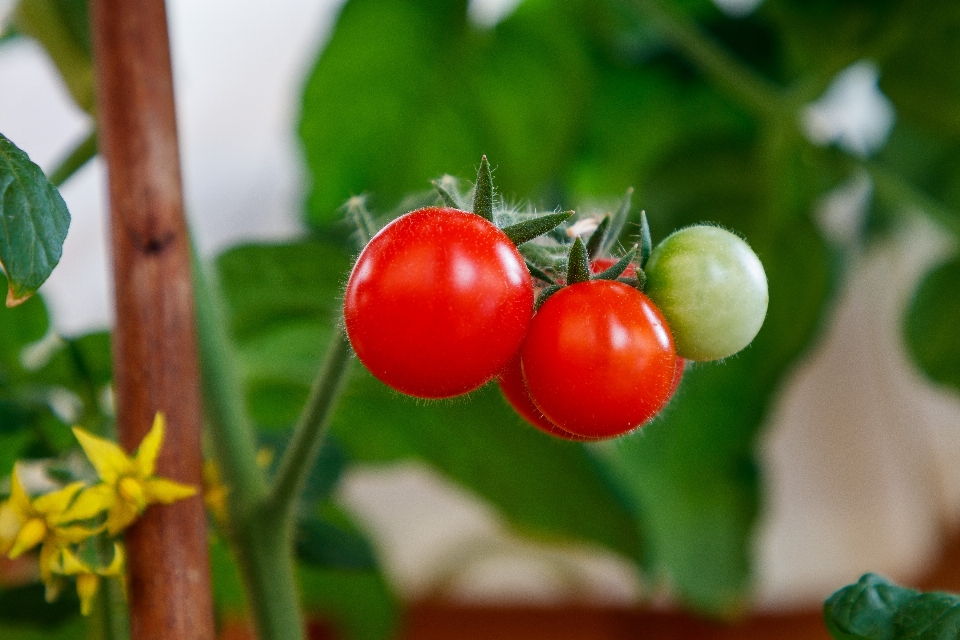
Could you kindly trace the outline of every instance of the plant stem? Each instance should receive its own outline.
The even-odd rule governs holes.
[[[113,579],[102,578],[101,587],[95,598],[88,628],[88,640],[129,640],[128,621],[125,598],[122,587],[118,581]]]
[[[315,380],[306,404],[300,416],[292,438],[280,463],[271,492],[269,507],[281,520],[289,520],[293,513],[296,499],[302,489],[313,463],[321,450],[329,417],[345,381],[351,360],[351,348],[341,330],[336,330],[330,344],[322,366]]]
[[[97,155],[97,131],[94,129],[51,173],[49,179],[51,183],[58,187],[64,183],[88,162]]]
[[[203,268],[194,250],[193,261],[198,337],[206,414],[215,457],[228,490],[229,535],[238,563],[259,640],[301,640],[304,636],[293,562],[292,518],[274,518],[268,499],[269,493],[263,473],[257,465],[255,432],[244,409],[245,401],[234,353],[229,341],[217,291],[205,276]]]
[[[633,5],[680,51],[713,82],[730,93],[746,106],[761,115],[780,118],[785,115],[791,117],[795,110],[794,106],[784,90],[776,86],[739,61],[736,57],[691,21],[662,6],[658,0],[632,0]]]

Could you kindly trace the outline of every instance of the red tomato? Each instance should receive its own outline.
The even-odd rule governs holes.
[[[644,294],[624,283],[597,280],[578,283],[560,290],[544,303],[533,318],[521,351],[523,376],[531,398],[547,419],[566,431],[588,438],[605,438],[618,436],[644,423],[657,413],[669,396],[677,370],[674,346],[668,326],[659,311]]]
[[[344,305],[345,327],[352,347],[363,364],[382,382],[403,393],[424,398],[444,398],[466,393],[484,384],[500,371],[519,348],[531,319],[533,306],[532,283],[521,254],[502,231],[476,214],[433,206],[406,214],[384,227],[361,252],[348,281]]]
[[[544,416],[529,397],[523,378],[519,352],[511,360],[498,378],[498,383],[502,393],[513,409],[528,422],[538,429],[550,435],[569,440],[581,441],[589,439],[565,431],[552,423]]]

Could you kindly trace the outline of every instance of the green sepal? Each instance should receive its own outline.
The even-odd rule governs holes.
[[[606,215],[591,236],[587,244],[587,251],[589,259],[593,259],[600,255],[600,251],[607,231],[610,225],[611,219],[609,215]]]
[[[593,279],[604,280],[617,280],[628,267],[637,253],[637,247],[635,246],[615,264],[602,272],[593,276]]]
[[[585,245],[581,239],[577,237],[570,251],[568,260],[567,273],[567,284],[574,284],[587,281],[591,278],[590,274],[589,261]]]
[[[532,277],[533,277],[550,284],[556,284],[554,280],[545,272],[534,265],[527,261],[525,263]]]
[[[535,311],[539,309],[548,298],[558,291],[564,287],[561,285],[551,285],[544,289],[538,296],[535,302],[534,309]]]
[[[482,157],[476,183],[473,208],[473,212],[487,220],[493,223],[493,188],[491,172],[489,163],[485,155]]]
[[[631,208],[632,196],[634,190],[631,186],[626,191],[618,209],[612,214],[610,226],[606,229],[604,239],[599,250],[598,255],[605,255],[609,253],[618,240],[626,223]]]
[[[435,180],[431,182],[438,194],[441,200],[446,207],[452,208],[460,210],[460,207],[448,191],[442,187],[438,181]]]
[[[366,198],[363,196],[354,196],[347,201],[343,206],[346,212],[349,222],[354,226],[356,233],[359,246],[363,248],[378,231],[377,226],[366,206]]]
[[[640,267],[644,269],[652,251],[652,237],[650,231],[648,222],[645,211],[641,210],[640,217]]]
[[[574,212],[571,211],[550,214],[520,222],[501,229],[516,246],[518,246],[552,230],[572,216]]]

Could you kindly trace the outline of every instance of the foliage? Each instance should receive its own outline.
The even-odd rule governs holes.
[[[856,584],[845,587],[832,595],[824,604],[824,613],[827,625],[833,637],[839,640],[944,640],[957,637],[960,632],[960,596],[939,592],[923,592],[898,586],[882,577],[872,574],[865,574]]]

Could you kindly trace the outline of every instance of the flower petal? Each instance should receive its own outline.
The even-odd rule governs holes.
[[[82,561],[67,547],[62,547],[60,551],[60,563],[59,567],[53,569],[55,573],[61,573],[67,575],[77,575],[83,573],[91,573],[90,567]]]
[[[135,506],[123,500],[117,500],[109,512],[106,524],[108,532],[112,537],[127,527],[136,520],[139,514]]]
[[[76,544],[82,542],[95,535],[103,531],[103,526],[92,528],[76,525],[72,526],[58,527],[54,530],[54,537],[58,542]]]
[[[110,441],[93,435],[75,426],[73,432],[91,463],[95,468],[102,481],[112,485],[120,476],[129,473],[134,463],[127,454],[116,444]]]
[[[114,542],[114,556],[109,566],[103,569],[98,570],[97,573],[102,576],[109,577],[113,576],[118,577],[124,575],[124,567],[125,557],[123,545],[119,542]]]
[[[179,483],[168,479],[157,477],[147,479],[144,483],[144,492],[148,503],[158,503],[169,504],[187,498],[191,497],[197,494],[197,488],[189,485]]]
[[[151,429],[141,443],[136,454],[135,459],[139,474],[141,478],[146,478],[154,474],[156,462],[164,438],[165,430],[165,415],[161,412],[157,412]]]
[[[29,498],[23,488],[19,478],[18,465],[15,464],[11,476],[11,492],[9,501],[17,516],[23,523],[36,515]]]
[[[37,497],[33,502],[33,506],[37,513],[48,516],[48,520],[57,521],[73,500],[76,495],[86,486],[85,483],[79,481],[70,484],[56,491]]]
[[[111,486],[102,483],[82,490],[74,502],[59,518],[59,522],[65,523],[91,519],[102,512],[108,510],[116,500],[116,490]]]

